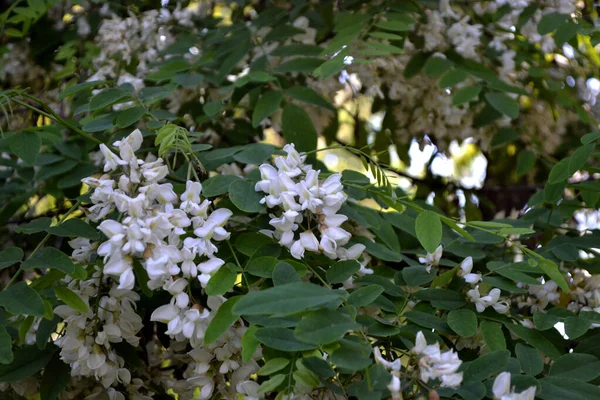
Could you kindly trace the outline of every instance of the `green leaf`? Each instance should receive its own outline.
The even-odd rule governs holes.
[[[83,220],[76,218],[72,218],[58,225],[47,228],[47,232],[52,234],[56,236],[67,237],[81,237],[96,240],[100,238],[98,231]]]
[[[233,175],[217,175],[203,182],[202,195],[205,197],[214,197],[222,195],[228,193],[230,186],[232,182],[240,180],[241,178],[237,176]]]
[[[286,89],[286,95],[294,99],[304,103],[318,106],[333,111],[337,110],[332,104],[311,88],[303,86],[297,86]]]
[[[542,389],[540,397],[546,400],[595,400],[600,398],[600,387],[587,383],[581,381],[581,380],[563,377],[556,377],[552,376],[541,379]]]
[[[369,32],[369,36],[380,39],[389,40],[404,40],[404,37],[400,35],[386,32],[373,31],[375,32]]]
[[[459,308],[465,305],[465,300],[463,295],[455,291],[445,289],[431,288],[430,289],[426,289],[416,292],[414,298],[417,300],[429,301],[433,307],[447,310],[451,310]]]
[[[507,366],[510,358],[510,351],[506,350],[499,350],[487,354],[478,358],[470,363],[464,371],[464,382],[475,381],[480,382],[501,371]]]
[[[229,195],[230,199],[235,206],[242,211],[250,213],[256,213],[261,211],[266,207],[260,202],[264,196],[255,191],[255,184],[252,182],[244,180],[235,180],[229,186]]]
[[[300,282],[275,287],[260,291],[247,293],[233,308],[233,313],[240,315],[289,315],[328,303],[347,296],[346,291],[332,290],[315,284]]]
[[[45,312],[44,302],[37,292],[29,287],[25,282],[19,282],[3,290],[0,294],[0,306],[4,307],[8,312],[15,315],[44,316]]]
[[[327,271],[326,274],[327,281],[332,284],[341,283],[345,282],[349,278],[355,273],[360,270],[360,264],[355,260],[343,260],[345,261],[340,261],[331,266]]]
[[[538,351],[534,348],[530,346],[525,345],[521,343],[517,343],[515,350],[516,356],[519,361],[524,372],[529,375],[534,376],[542,372],[544,364],[542,359]]]
[[[12,349],[12,339],[6,330],[4,326],[0,325],[0,364],[8,364],[12,363],[14,359]]]
[[[291,44],[287,45],[278,47],[269,54],[271,56],[283,57],[292,56],[318,56],[323,50],[323,48],[319,46],[306,44]]]
[[[258,143],[255,143],[244,146],[241,151],[236,153],[233,157],[235,161],[246,164],[260,164],[268,160],[275,151],[275,147],[266,144]]]
[[[480,324],[480,328],[485,344],[493,351],[506,349],[506,341],[500,325],[499,323],[486,320],[482,320]]]
[[[434,253],[437,248],[440,244],[442,235],[442,226],[441,221],[437,213],[430,211],[424,211],[417,216],[415,224],[416,235],[420,243],[427,252]]]
[[[22,346],[15,351],[13,362],[6,365],[0,366],[0,382],[17,382],[33,375],[45,367],[54,353],[54,349],[51,351],[41,351],[35,346]]]
[[[461,336],[464,337],[471,337],[477,333],[477,318],[474,312],[470,310],[466,309],[461,309],[457,310],[449,311],[447,318],[447,322],[451,329]]]
[[[242,298],[242,296],[234,296],[229,299],[219,307],[216,314],[206,329],[204,341],[204,345],[208,345],[216,341],[240,316],[235,314],[231,311]]]
[[[302,359],[302,363],[309,369],[318,376],[323,379],[326,379],[335,376],[335,373],[331,367],[328,362],[318,357],[310,356],[311,357],[306,357]]]
[[[558,28],[565,20],[565,15],[561,14],[554,12],[556,13],[550,13],[543,15],[538,24],[537,28],[540,35],[545,35],[552,32]]]
[[[119,128],[124,128],[129,126],[137,122],[146,112],[146,108],[141,106],[135,106],[137,107],[132,107],[122,111],[118,115],[116,121],[116,126]]]
[[[428,58],[430,57],[430,53],[425,53],[419,51],[414,54],[407,64],[403,73],[405,78],[410,78],[416,75],[420,72]]]
[[[262,376],[267,376],[279,371],[289,365],[290,360],[283,358],[276,358],[268,361],[257,371],[257,375]]]
[[[555,33],[554,38],[555,43],[557,47],[561,47],[565,43],[572,39],[580,30],[581,26],[580,24],[569,21],[560,24]]]
[[[213,275],[209,281],[206,286],[206,294],[210,296],[224,295],[228,291],[233,288],[237,278],[237,273],[233,271],[234,270],[228,266],[231,264],[227,264],[222,267]]]
[[[276,286],[299,282],[301,281],[295,268],[290,264],[286,262],[279,262],[275,267],[272,274],[272,280],[274,285]]]
[[[207,116],[212,117],[216,116],[223,108],[223,104],[222,101],[211,101],[213,102],[208,102],[204,104],[203,109],[204,112]]]
[[[14,229],[16,233],[32,234],[44,231],[51,225],[53,219],[46,217],[42,217],[25,224],[20,225]]]
[[[339,343],[340,347],[335,350],[331,355],[330,360],[341,372],[353,372],[365,369],[373,363],[370,357],[372,350],[371,345],[363,342],[357,337],[348,337],[343,339]]]
[[[312,350],[317,346],[301,342],[295,338],[293,331],[289,329],[276,327],[262,327],[257,330],[255,334],[256,338],[264,345],[272,349],[290,352]]]
[[[71,369],[69,365],[64,363],[60,358],[60,355],[57,351],[50,360],[44,370],[40,385],[40,400],[56,400],[60,394],[64,391],[71,379]]]
[[[445,73],[445,72],[449,71],[453,64],[450,60],[440,57],[434,55],[427,60],[424,66],[424,70],[425,74],[431,77],[438,77]]]
[[[115,126],[113,122],[113,118],[109,116],[102,116],[87,122],[82,126],[82,130],[89,133],[105,131],[111,129]]]
[[[538,260],[538,266],[543,270],[545,274],[553,280],[564,292],[569,293],[569,287],[567,282],[565,278],[559,270],[557,265],[553,261],[545,259]]]
[[[339,311],[325,310],[318,310],[310,313],[302,318],[296,327],[294,333],[296,338],[303,342],[312,344],[323,345],[339,341],[349,331],[359,329],[360,325],[353,321],[350,316]]]
[[[386,30],[403,32],[406,31],[410,31],[412,28],[411,24],[404,21],[385,21],[375,24],[376,27]]]
[[[452,334],[452,332],[449,328],[446,322],[434,315],[419,311],[407,311],[404,315],[408,320],[416,324],[427,328],[434,329],[446,334]]]
[[[69,87],[63,91],[58,94],[58,99],[61,100],[78,92],[86,89],[104,84],[111,82],[109,81],[91,81],[89,82],[85,82],[73,85]]]
[[[90,111],[94,111],[99,110],[117,103],[124,99],[129,97],[129,92],[121,88],[111,88],[103,91],[94,96],[90,100]]]
[[[69,289],[65,287],[59,286],[55,286],[54,291],[58,299],[62,301],[67,305],[77,311],[84,313],[88,311],[88,305],[75,293]]]
[[[8,267],[22,260],[24,254],[21,248],[15,247],[8,247],[1,251],[0,252],[0,270]]]
[[[569,157],[559,161],[552,169],[548,177],[548,183],[551,184],[562,182],[567,180],[571,175],[569,172],[569,167],[571,161]]]
[[[482,87],[478,85],[471,85],[459,89],[454,93],[453,97],[452,102],[455,106],[467,103],[471,101],[477,97],[481,91]]]
[[[311,73],[323,63],[323,59],[319,58],[309,57],[299,57],[285,62],[280,65],[276,68],[276,72],[281,73],[299,72],[306,73]]]
[[[446,88],[454,86],[459,83],[465,80],[470,75],[465,70],[459,69],[455,69],[446,73],[440,80],[438,84],[440,88]]]
[[[284,96],[283,92],[279,91],[268,91],[261,96],[258,101],[253,111],[252,118],[252,123],[253,127],[257,127],[264,119],[268,117],[272,114],[279,108]]]
[[[173,81],[183,87],[196,87],[200,85],[204,79],[204,75],[197,73],[183,73],[175,75]]]
[[[564,378],[572,378],[587,382],[592,380],[600,376],[600,360],[596,357],[589,354],[572,353],[570,354],[566,354],[557,359],[550,368],[549,375]]]
[[[242,347],[242,359],[246,364],[250,360],[258,348],[260,343],[256,338],[255,334],[259,326],[253,325],[247,329],[242,337],[241,341]]]
[[[36,333],[36,344],[39,349],[43,350],[47,345],[52,334],[52,333],[56,332],[57,325],[62,319],[59,315],[54,315],[53,319],[47,319],[45,318],[41,320]]]
[[[592,144],[588,144],[580,147],[574,152],[572,156],[568,158],[570,160],[568,170],[569,176],[573,174],[583,167],[594,150],[596,145],[593,142]]]
[[[259,256],[261,257],[252,258],[248,264],[247,263],[246,272],[252,275],[261,277],[266,278],[271,278],[275,267],[279,262],[277,258],[269,256]]]
[[[71,274],[75,271],[75,267],[71,258],[59,250],[53,247],[47,247],[42,250],[35,253],[26,261],[22,263],[21,267],[24,269],[41,268],[51,268],[61,270],[67,274]]]
[[[41,138],[37,133],[29,131],[22,131],[11,136],[9,140],[9,145],[11,152],[21,159],[30,166],[34,165],[40,152],[41,146]]]
[[[565,328],[565,332],[570,339],[575,339],[581,336],[587,332],[591,327],[591,321],[583,318],[579,318],[578,316],[572,316],[565,318],[564,324]]]
[[[153,296],[153,292],[148,286],[149,277],[146,270],[138,260],[133,261],[133,270],[135,277],[135,279],[142,292],[145,296],[149,298]]]
[[[456,393],[461,396],[462,399],[467,400],[481,400],[485,396],[486,392],[486,388],[483,383],[471,381],[464,384],[456,390]]]
[[[532,169],[536,162],[537,157],[532,151],[528,150],[523,150],[518,153],[517,160],[516,172],[518,177],[520,177],[526,174]]]
[[[416,287],[424,285],[434,280],[435,274],[427,272],[423,266],[414,266],[410,267],[406,267],[401,271],[402,277],[407,284],[411,287]]]
[[[270,379],[262,383],[259,388],[257,392],[258,393],[262,393],[274,391],[276,388],[284,382],[287,376],[286,374],[279,374],[274,376]]]
[[[317,133],[309,116],[303,109],[293,104],[287,104],[283,110],[282,121],[283,121],[282,125],[283,135],[287,143],[294,143],[297,151],[303,152],[315,150],[317,145]]]
[[[378,285],[370,285],[359,288],[351,293],[348,299],[348,303],[356,307],[360,307],[368,305],[374,302],[385,290],[382,286]]]
[[[510,97],[506,94],[497,92],[490,93],[486,93],[485,96],[486,101],[495,109],[501,113],[513,119],[517,118],[519,114],[519,103],[514,99]]]
[[[582,144],[587,145],[594,142],[600,138],[600,132],[590,132],[592,133],[588,133],[582,136],[580,140]]]
[[[547,356],[553,359],[556,359],[561,356],[560,352],[544,335],[539,332],[535,330],[524,327],[525,326],[509,323],[504,325],[513,333],[543,353]]]

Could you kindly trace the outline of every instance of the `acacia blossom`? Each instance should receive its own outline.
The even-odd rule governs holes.
[[[310,164],[306,164],[306,156],[297,152],[293,144],[287,144],[283,149],[287,154],[275,159],[276,168],[269,164],[263,164],[259,167],[261,174],[261,180],[255,184],[255,190],[267,194],[261,201],[267,208],[281,210],[280,214],[271,214],[270,224],[275,230],[264,230],[260,232],[278,240],[280,244],[288,248],[295,259],[303,258],[306,251],[317,253],[321,252],[331,259],[352,260],[359,258],[365,249],[365,245],[357,244],[347,247],[352,235],[342,227],[349,217],[337,213],[346,201],[340,174],[332,174],[324,180],[319,180],[320,170],[314,170]],[[300,226],[304,230],[297,235]]]

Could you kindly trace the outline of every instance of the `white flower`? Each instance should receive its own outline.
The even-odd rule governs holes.
[[[473,266],[473,262],[472,257],[468,256],[460,265],[460,269],[457,274],[457,275],[462,277],[467,283],[474,284],[478,283],[481,279],[481,273],[471,273]]]
[[[311,231],[308,231],[300,233],[300,239],[293,244],[291,248],[291,253],[295,258],[299,259],[303,257],[305,249],[312,252],[318,252],[319,243],[315,235]]]
[[[495,400],[534,400],[536,391],[536,387],[534,386],[530,387],[524,391],[520,393],[515,393],[514,390],[511,390],[511,374],[508,372],[501,372],[496,378],[494,382],[492,390]]]
[[[175,305],[171,304],[167,304],[157,308],[152,314],[150,320],[159,322],[168,323],[177,317],[179,313],[178,309]]]
[[[419,262],[424,265],[428,273],[430,272],[432,267],[434,266],[438,266],[439,263],[441,259],[443,251],[443,246],[441,245],[436,248],[436,249],[434,253],[427,253],[426,257],[419,257]]]
[[[127,165],[127,162],[121,159],[115,154],[104,144],[100,144],[100,149],[104,157],[105,161],[104,170],[105,172],[112,171],[116,169],[120,166]]]
[[[226,223],[233,213],[231,210],[225,208],[221,208],[212,212],[208,218],[201,227],[195,229],[194,234],[201,238],[210,240],[211,239],[218,241],[229,239],[230,234],[223,228]]]

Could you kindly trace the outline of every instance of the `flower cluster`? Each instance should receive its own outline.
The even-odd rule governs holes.
[[[104,171],[124,170],[117,182],[106,175],[100,178],[85,178],[84,182],[95,189],[91,199],[94,204],[90,209],[89,219],[96,221],[102,219],[115,209],[121,214],[121,220],[104,219],[97,228],[109,239],[98,246],[97,253],[105,263],[103,273],[119,279],[119,289],[132,289],[135,283],[134,264],[138,261],[148,275],[148,287],[153,290],[161,288],[172,295],[171,303],[158,308],[152,315],[152,320],[168,323],[168,334],[181,340],[185,337],[195,346],[201,342],[206,324],[201,321],[209,315],[208,309],[202,312],[193,304],[189,294],[190,280],[198,279],[203,288],[225,262],[216,256],[218,250],[213,242],[227,239],[230,235],[223,227],[233,212],[227,209],[217,209],[210,212],[211,201],[201,199],[202,185],[198,182],[187,181],[185,192],[178,198],[171,184],[158,182],[167,175],[168,170],[161,159],[146,162],[137,158],[134,153],[140,148],[143,139],[140,131],[136,130],[126,138],[113,144],[119,148],[118,156],[104,145],[100,146],[105,158]],[[194,231],[192,236],[187,235],[186,229]]]
[[[66,327],[62,336],[54,342],[61,348],[60,356],[63,361],[71,366],[71,376],[92,377],[101,382],[105,389],[116,384],[128,385],[131,381],[131,374],[125,366],[125,360],[117,354],[111,344],[125,342],[137,348],[140,339],[137,335],[142,327],[142,319],[136,312],[136,303],[140,298],[138,294],[128,289],[121,289],[109,283],[107,277],[98,269],[89,280],[79,280],[71,279],[67,286],[87,304],[87,311],[83,312],[76,310],[69,306],[63,305],[56,307],[55,313],[63,319]]]
[[[290,249],[292,256],[298,259],[304,258],[305,251],[321,252],[331,259],[339,259],[343,260],[359,258],[366,246],[357,243],[349,248],[344,247],[351,238],[351,234],[340,226],[349,218],[338,212],[346,200],[340,174],[332,174],[324,180],[319,180],[320,170],[314,170],[310,164],[306,164],[306,155],[299,155],[292,143],[283,147],[287,155],[276,158],[275,162],[276,168],[269,164],[263,164],[259,167],[262,179],[256,184],[255,190],[267,194],[261,201],[270,209],[281,209],[281,215],[271,214],[270,224],[275,230],[265,230],[261,232],[277,239],[280,244]],[[305,230],[296,235],[296,233],[301,226]]]
[[[193,396],[198,387],[202,398],[209,398],[216,388],[214,376],[235,374],[235,381],[243,382],[259,368],[253,360],[248,365],[241,362],[241,337],[246,329],[242,323],[235,323],[217,342],[204,346],[205,331],[225,298],[209,296],[202,305],[192,296],[192,287],[197,280],[199,287],[205,288],[212,276],[224,265],[224,261],[216,256],[218,249],[214,243],[230,238],[224,227],[233,212],[224,208],[212,210],[212,202],[201,198],[202,184],[188,180],[185,191],[179,197],[170,183],[161,183],[169,171],[162,160],[150,156],[144,161],[135,156],[144,139],[138,129],[113,145],[120,151],[115,153],[105,145],[101,145],[106,175],[97,178],[91,177],[83,180],[93,191],[90,197],[92,204],[87,211],[87,219],[99,223],[98,228],[108,239],[97,243],[80,237],[70,241],[74,260],[81,263],[99,262],[100,266],[91,279],[85,281],[71,280],[69,286],[89,307],[84,314],[65,305],[57,307],[56,313],[65,319],[65,333],[55,342],[61,347],[61,358],[72,366],[73,376],[94,377],[106,388],[119,384],[131,385],[131,374],[124,366],[124,360],[112,349],[111,344],[125,341],[136,347],[140,341],[136,335],[143,325],[135,310],[139,296],[135,291],[137,268],[143,269],[148,277],[147,282],[138,281],[138,285],[146,285],[151,290],[163,290],[170,294],[171,300],[153,311],[150,320],[167,324],[166,334],[179,343],[187,343],[193,350],[181,356],[189,359],[185,382],[179,384],[181,392]]]
[[[463,376],[463,372],[457,372],[462,362],[454,351],[450,350],[442,352],[439,343],[428,345],[423,333],[419,331],[416,337],[415,345],[410,352],[419,357],[418,364],[420,375],[420,379],[426,383],[430,380],[438,380],[441,382],[440,386],[445,387],[458,387],[462,382]]]

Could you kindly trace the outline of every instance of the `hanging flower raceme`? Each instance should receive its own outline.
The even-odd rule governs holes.
[[[288,144],[283,148],[287,155],[276,158],[274,167],[269,164],[263,164],[259,167],[262,179],[255,185],[255,190],[267,194],[261,201],[270,209],[279,210],[278,214],[272,213],[270,223],[274,230],[263,230],[262,232],[277,239],[281,245],[289,248],[293,258],[302,259],[306,251],[317,253],[321,252],[331,259],[358,259],[366,247],[360,243],[347,247],[352,235],[342,227],[349,217],[337,213],[346,201],[340,174],[332,174],[324,180],[319,179],[320,170],[314,170],[310,164],[306,164],[306,156],[297,152],[293,144]]]
[[[240,356],[241,346],[234,347],[221,340],[208,349],[203,345],[206,329],[224,300],[220,297],[208,297],[205,305],[198,304],[192,296],[191,287],[195,280],[204,289],[214,274],[224,265],[224,261],[217,257],[218,249],[215,243],[230,238],[225,226],[232,213],[229,209],[211,209],[211,202],[201,197],[202,185],[198,182],[188,181],[184,192],[178,197],[170,183],[161,183],[169,171],[162,159],[148,156],[146,160],[138,159],[135,154],[140,148],[143,140],[140,130],[113,144],[119,151],[118,155],[105,145],[100,146],[104,157],[104,172],[110,173],[97,178],[90,177],[83,180],[93,191],[90,197],[92,205],[87,211],[88,220],[99,222],[98,229],[107,239],[94,243],[82,238],[72,239],[73,258],[79,262],[97,262],[97,273],[88,281],[73,280],[68,283],[70,288],[90,306],[84,314],[67,306],[57,306],[56,313],[63,317],[66,325],[65,334],[55,342],[61,347],[61,358],[72,366],[72,376],[95,377],[106,389],[117,384],[129,385],[132,376],[110,344],[125,341],[137,347],[140,339],[136,335],[142,327],[141,318],[135,313],[136,303],[141,297],[133,290],[136,284],[135,268],[142,268],[148,276],[147,283],[137,282],[151,290],[163,290],[171,296],[170,302],[154,309],[150,319],[167,325],[166,334],[179,343],[188,343],[193,348],[207,353],[202,357],[204,366],[189,373],[189,388],[192,394],[199,386],[209,397],[214,387],[198,383],[213,380],[207,376],[215,369],[223,375],[237,370],[241,364]],[[242,323],[235,323],[223,337],[237,337],[238,343],[246,328]],[[258,366],[244,371],[238,379],[244,380],[257,370]],[[198,356],[190,353],[190,362],[199,361]]]
[[[442,352],[439,343],[428,345],[423,333],[421,331],[417,333],[415,345],[411,351],[414,354],[419,357],[418,364],[420,375],[420,379],[426,383],[430,380],[438,380],[441,382],[440,386],[445,387],[458,387],[462,382],[463,376],[463,372],[457,372],[462,362],[454,351],[450,350]]]

